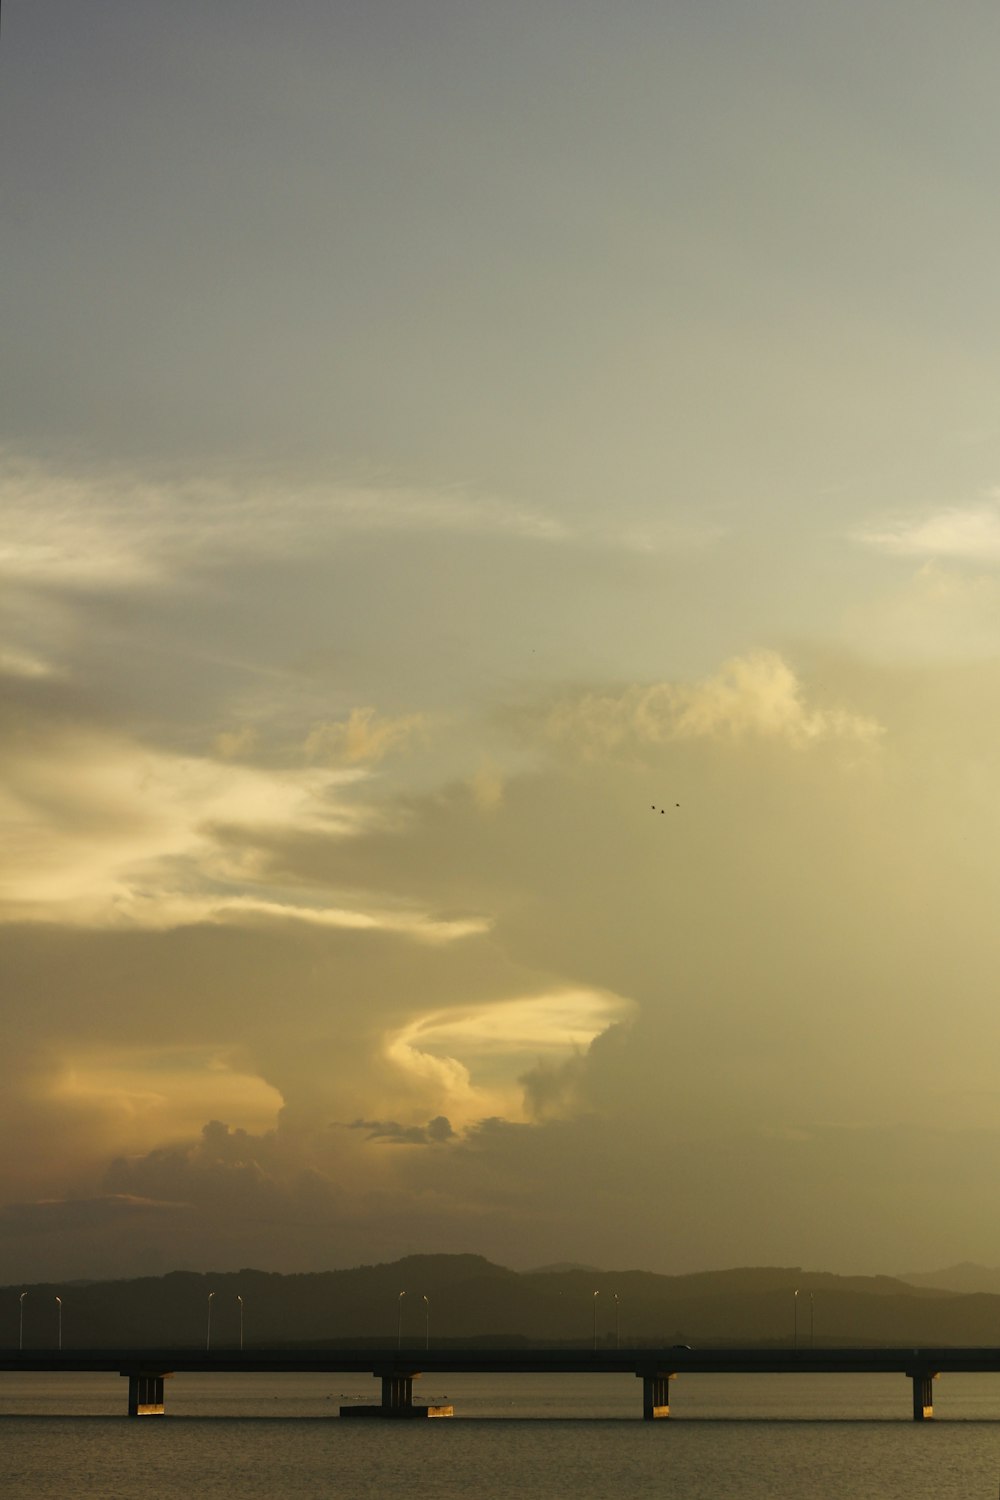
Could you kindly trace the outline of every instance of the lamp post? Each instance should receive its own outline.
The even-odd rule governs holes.
[[[798,1305],[799,1289],[797,1287],[793,1293],[793,1349],[797,1350],[798,1344]]]
[[[597,1299],[600,1294],[599,1290],[595,1290],[592,1297],[593,1315],[593,1347],[596,1352],[597,1346]]]
[[[216,1293],[213,1291],[208,1293],[207,1306],[207,1322],[206,1345],[206,1351],[210,1351],[212,1308],[212,1302]]]
[[[619,1319],[620,1297],[616,1292],[612,1294],[614,1303],[615,1319],[615,1344],[616,1350],[620,1348],[620,1324]]]
[[[397,1304],[398,1311],[397,1316],[397,1349],[401,1348],[401,1333],[402,1311],[403,1300],[406,1294],[405,1290],[398,1293]]]
[[[19,1351],[23,1351],[23,1332],[24,1310],[24,1302],[28,1295],[28,1291],[22,1291],[19,1297]]]
[[[242,1353],[244,1349],[244,1300],[242,1295],[237,1294],[237,1301],[239,1305],[240,1350]]]
[[[58,1348],[61,1352],[62,1346],[62,1297],[56,1294],[55,1299],[57,1306],[57,1328],[58,1330],[57,1339]]]
[[[429,1349],[429,1328],[430,1306],[430,1298],[425,1294],[422,1298],[425,1308],[425,1349]]]
[[[814,1293],[810,1290],[809,1299],[810,1327],[810,1349],[814,1348]]]

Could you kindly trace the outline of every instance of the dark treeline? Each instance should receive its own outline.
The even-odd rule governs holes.
[[[0,1343],[9,1348],[53,1348],[58,1340],[58,1296],[62,1299],[63,1348],[136,1347],[204,1347],[210,1334],[213,1349],[239,1347],[241,1299],[245,1348],[320,1344],[424,1347],[424,1343],[591,1345],[595,1324],[600,1345],[747,1345],[797,1347],[947,1345],[1000,1345],[1000,1296],[943,1292],[884,1277],[843,1277],[791,1268],[754,1268],[679,1276],[569,1269],[517,1273],[471,1255],[411,1256],[394,1263],[306,1275],[284,1275],[253,1270],[213,1274],[175,1272],[159,1277],[107,1282],[23,1284],[0,1289]]]

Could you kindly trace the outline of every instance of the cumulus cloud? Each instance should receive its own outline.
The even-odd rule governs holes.
[[[571,745],[591,734],[601,753],[554,757],[548,720],[517,741],[500,803],[484,818],[461,765],[452,780],[368,811],[371,782],[358,770],[296,772],[151,752],[145,784],[131,772],[137,741],[74,729],[55,758],[65,767],[79,745],[80,786],[19,775],[24,814],[49,818],[59,865],[73,872],[60,839],[126,841],[110,866],[152,913],[132,923],[6,928],[4,990],[17,996],[18,1038],[0,1014],[0,1104],[8,1137],[26,1140],[29,1177],[6,1180],[17,1202],[113,1196],[173,1205],[156,1241],[200,1264],[247,1263],[247,1233],[264,1263],[290,1268],[450,1244],[535,1262],[564,1255],[567,1233],[590,1245],[586,1258],[614,1263],[613,1224],[629,1223],[650,1252],[680,1214],[691,1246],[726,1229],[713,1195],[735,1191],[733,1167],[717,1141],[755,1140],[757,1189],[772,1193],[793,1147],[862,1110],[887,1125],[926,1095],[926,1044],[911,1016],[932,1013],[963,954],[963,1005],[983,1036],[982,1000],[991,993],[992,889],[955,871],[968,840],[915,827],[902,750],[848,762],[838,749],[867,743],[872,721],[849,705],[879,698],[846,664],[825,694],[778,657],[750,657],[698,683],[580,694],[559,706]],[[957,1026],[934,1045],[933,1082],[953,1112],[989,1111],[990,1101],[956,1104],[956,1085],[985,1087],[990,1048],[963,1049]],[[649,789],[683,781],[682,806],[669,820],[651,815]],[[764,1246],[760,1221],[751,1218],[726,1245]],[[106,781],[89,771],[114,748]],[[42,1241],[19,1232],[17,1255]],[[945,826],[939,787],[933,828]]]
[[[104,1185],[110,1193],[165,1202],[200,1202],[247,1211],[281,1208],[288,1195],[287,1184],[280,1183],[268,1164],[269,1138],[231,1127],[216,1119],[205,1124],[200,1139],[188,1146],[154,1150],[141,1157],[114,1159],[106,1171]]]
[[[628,999],[608,993],[567,988],[543,995],[492,1000],[489,1004],[458,1006],[417,1015],[386,1039],[386,1056],[404,1073],[433,1083],[448,1102],[451,1114],[466,1124],[496,1114],[516,1120],[524,1116],[522,1069],[539,1059],[561,1058],[585,1048],[608,1027],[633,1013],[635,1007]]]
[[[547,731],[553,741],[570,746],[584,756],[605,756],[699,739],[776,741],[799,749],[822,740],[872,741],[882,730],[875,720],[842,707],[812,707],[805,701],[803,687],[792,668],[775,652],[761,651],[729,660],[717,674],[696,683],[665,682],[608,694],[587,693],[559,702],[548,714]]]

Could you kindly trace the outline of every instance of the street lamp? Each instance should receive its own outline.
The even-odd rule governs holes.
[[[402,1311],[403,1300],[406,1294],[405,1290],[398,1293],[397,1304],[398,1311],[397,1316],[397,1349],[401,1348],[401,1333]]]
[[[620,1297],[616,1292],[612,1294],[614,1303],[615,1315],[615,1345],[616,1349],[620,1349],[620,1326],[619,1319]]]
[[[216,1293],[213,1291],[208,1293],[207,1304],[207,1323],[206,1346],[206,1351],[210,1350],[212,1309],[212,1302]]]
[[[793,1293],[793,1349],[797,1350],[798,1342],[798,1304],[799,1290],[797,1287]]]
[[[239,1305],[240,1348],[241,1353],[244,1349],[244,1300],[242,1295],[237,1294],[237,1301]]]
[[[28,1295],[28,1291],[22,1291],[19,1297],[19,1351],[23,1351],[23,1331],[24,1309],[24,1302]]]
[[[597,1348],[597,1299],[600,1294],[599,1290],[595,1290],[592,1297],[593,1315],[593,1345],[595,1352]]]
[[[429,1349],[429,1330],[430,1302],[429,1297],[425,1294],[422,1298],[425,1308],[425,1349]]]
[[[58,1345],[60,1352],[62,1348],[62,1297],[56,1294],[55,1299],[57,1306]]]

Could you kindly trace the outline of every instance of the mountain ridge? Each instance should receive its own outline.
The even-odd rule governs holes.
[[[670,1276],[642,1270],[552,1269],[518,1272],[473,1254],[407,1256],[397,1261],[337,1270],[286,1275],[247,1268],[234,1272],[173,1271],[161,1276],[102,1282],[16,1284],[0,1290],[0,1339],[10,1347],[53,1347],[60,1296],[64,1347],[167,1347],[238,1347],[241,1325],[247,1347],[303,1345],[408,1346],[491,1343],[581,1346],[668,1346],[675,1343],[772,1347],[1000,1345],[1000,1295],[935,1288],[887,1276],[846,1276],[794,1267],[743,1267]]]

